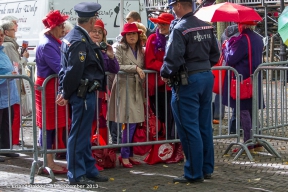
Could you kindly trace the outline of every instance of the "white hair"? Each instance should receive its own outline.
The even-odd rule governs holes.
[[[6,15],[8,16],[4,16],[1,20],[15,21],[18,22],[18,18],[14,16],[10,15]]]
[[[64,29],[65,33],[67,33],[73,29],[74,27],[74,25],[70,22],[66,20],[64,23]]]
[[[15,24],[14,25],[13,21],[9,20],[2,20],[1,25],[1,26],[3,29],[4,30],[8,30],[12,28],[14,28]]]

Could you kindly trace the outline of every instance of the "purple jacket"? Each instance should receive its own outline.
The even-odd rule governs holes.
[[[45,34],[40,40],[39,44],[36,50],[36,56],[37,76],[40,77],[45,78],[53,74],[58,74],[61,68],[60,61],[60,48],[61,46],[59,42],[51,36]]]
[[[110,59],[107,55],[107,54],[102,52],[104,63],[104,68],[105,72],[109,72],[112,73],[117,74],[120,69],[119,64],[115,56],[114,59]]]
[[[244,80],[250,76],[249,60],[248,53],[248,42],[246,36],[241,34],[237,37],[233,37],[227,42],[226,47],[222,52],[224,56],[224,60],[226,61],[227,65],[232,67],[236,69],[238,73],[242,75]],[[250,38],[252,54],[252,75],[256,69],[262,62],[262,53],[264,45],[261,37],[257,34],[249,29],[242,30],[242,34],[247,34]],[[230,97],[228,98],[228,77],[228,73],[226,73],[223,90],[223,96],[222,100],[224,105],[228,105],[228,99],[230,100],[230,105],[233,109],[237,106],[235,100]],[[252,109],[252,99],[243,99],[240,103],[240,109],[245,110]],[[260,107],[261,86],[260,81],[260,75],[259,77],[259,92],[258,96],[259,106]]]

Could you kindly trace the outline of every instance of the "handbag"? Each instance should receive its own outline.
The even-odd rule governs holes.
[[[248,99],[252,98],[253,94],[253,85],[252,78],[251,76],[247,78],[240,82],[240,99]],[[246,36],[248,43],[249,64],[250,68],[250,75],[252,75],[252,55],[250,39],[248,35],[247,34],[243,34]],[[230,95],[235,101],[236,97],[236,91],[237,83],[236,79],[232,79],[231,81],[230,90]],[[232,71],[232,75],[233,77],[233,73]]]
[[[145,162],[150,165],[152,165],[158,163],[163,163],[168,160],[173,156],[174,148],[175,148],[174,144],[166,143],[162,144],[154,144],[148,155],[145,157],[144,162]]]
[[[133,143],[142,142],[146,142],[147,140],[147,134],[146,127],[142,124],[138,124],[135,131],[133,138]],[[151,149],[152,145],[143,145],[139,146],[134,146],[133,149],[133,153],[136,155],[140,155],[142,156],[146,154]]]
[[[181,143],[167,143],[163,144],[154,144],[152,147],[152,148],[149,153],[144,160],[147,164],[152,165],[158,163],[169,163],[167,164],[173,163],[177,163],[184,160],[184,157]]]
[[[96,160],[97,165],[98,165],[104,168],[115,168],[116,166],[116,154],[114,150],[115,149],[108,148],[104,148],[106,149],[96,149],[92,150],[92,155],[95,160]],[[92,146],[97,146],[98,144],[98,137],[99,139],[99,145],[101,146],[106,145],[106,143],[103,138],[99,135],[95,134],[92,138]]]
[[[212,91],[217,94],[220,94],[220,88],[221,86],[222,90],[223,90],[222,86],[223,87],[226,71],[226,70],[212,70],[212,72],[214,76],[214,82],[213,89]],[[224,60],[224,56],[222,55],[221,55],[216,65],[213,66],[219,67],[217,66],[222,66]]]

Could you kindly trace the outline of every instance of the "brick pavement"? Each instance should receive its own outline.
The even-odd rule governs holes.
[[[118,163],[116,169],[107,169],[100,173],[110,177],[110,181],[106,183],[99,183],[98,188],[90,189],[86,189],[74,188],[70,186],[66,186],[67,180],[65,175],[56,175],[57,181],[53,183],[50,178],[45,175],[35,175],[35,184],[33,187],[24,185],[29,183],[30,172],[31,164],[33,159],[31,155],[23,154],[18,158],[12,159],[6,157],[6,161],[0,164],[0,191],[103,191],[136,192],[157,191],[161,192],[190,191],[204,192],[209,191],[231,191],[235,192],[260,191],[267,191],[280,192],[288,191],[288,163],[287,165],[288,157],[287,142],[277,141],[271,141],[276,150],[281,154],[282,159],[276,158],[265,152],[252,154],[256,162],[250,162],[246,155],[242,155],[237,161],[233,161],[233,155],[230,151],[228,155],[222,156],[230,141],[224,140],[214,140],[215,152],[215,171],[212,179],[203,181],[205,183],[191,184],[176,184],[172,183],[172,177],[179,176],[183,173],[183,163],[173,164],[168,165],[164,164],[151,165],[143,164],[139,166],[135,166],[131,169],[119,167]],[[31,144],[29,129],[25,129],[24,141],[27,145]],[[60,163],[65,164],[65,161],[59,161]],[[143,159],[142,156],[137,158]]]

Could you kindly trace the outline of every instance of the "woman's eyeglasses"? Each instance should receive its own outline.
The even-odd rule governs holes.
[[[96,31],[92,30],[94,31],[90,31],[95,34],[98,33],[100,35],[104,34],[103,33],[100,29],[100,31],[98,31],[94,30]]]

